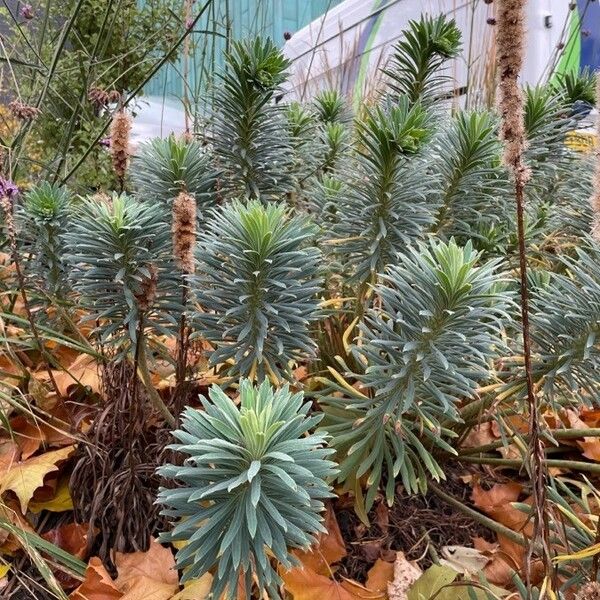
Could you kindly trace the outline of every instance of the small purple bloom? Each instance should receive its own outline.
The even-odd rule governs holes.
[[[284,40],[289,41],[292,37],[292,33],[288,31],[285,31],[283,35],[284,39]]]
[[[30,20],[34,18],[34,14],[33,7],[29,4],[23,4],[20,9],[20,16],[26,20]]]
[[[99,143],[100,145],[107,148],[110,147],[110,138],[104,138],[99,141]]]
[[[185,23],[186,29],[191,29],[194,25],[194,19],[188,18]]]
[[[10,199],[16,196],[19,192],[17,185],[11,180],[0,176],[0,197],[5,197]]]

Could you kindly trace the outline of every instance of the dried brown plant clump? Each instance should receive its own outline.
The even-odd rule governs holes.
[[[124,108],[120,108],[115,114],[112,121],[110,135],[110,150],[112,161],[114,171],[121,183],[122,188],[130,159],[129,144],[129,138],[132,125],[132,120],[130,115],[126,112]]]
[[[91,87],[88,92],[88,98],[91,103],[98,108],[106,106],[111,102],[119,102],[121,98],[121,93],[116,90],[111,90],[109,91],[99,87]]]
[[[8,107],[13,116],[20,120],[25,121],[30,121],[36,118],[40,114],[40,109],[34,106],[28,105],[17,100],[15,100],[9,103]]]
[[[600,600],[600,584],[595,582],[591,582],[583,586],[577,594],[574,600]]]
[[[156,424],[156,419],[143,386],[137,380],[135,366],[126,361],[117,362],[109,361],[101,367],[102,399],[88,431],[82,434],[85,442],[78,445],[74,459],[75,463],[70,480],[70,487],[77,523],[88,523],[88,552],[99,556],[112,576],[117,576],[113,551],[124,552],[147,551],[161,521],[155,501],[160,479],[155,473],[165,446],[161,439],[165,437]]]
[[[186,192],[182,191],[174,200],[172,208],[172,219],[173,251],[175,259],[179,267],[186,273],[190,274],[194,272],[194,249],[196,238],[196,201],[194,197]]]
[[[498,3],[496,40],[497,48],[497,61],[499,81],[499,105],[502,116],[501,135],[504,142],[504,161],[507,167],[512,170],[516,178],[522,179],[523,184],[529,177],[529,171],[523,163],[523,155],[526,145],[524,118],[524,104],[522,91],[519,82],[519,75],[523,65],[525,42],[525,2],[521,0],[505,0]]]
[[[146,277],[142,282],[140,292],[135,296],[138,303],[139,310],[145,312],[151,308],[155,300],[158,280],[158,273],[156,268],[153,264],[147,268],[150,273],[150,277]]]
[[[591,200],[593,220],[592,221],[592,236],[598,241],[600,241],[600,115],[597,121],[597,132],[596,163],[595,174],[593,184],[593,195]],[[598,73],[596,77],[596,106],[600,108],[600,73]]]

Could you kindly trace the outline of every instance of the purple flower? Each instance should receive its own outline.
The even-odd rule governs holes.
[[[0,197],[5,197],[10,199],[16,196],[19,192],[17,185],[11,180],[0,176]]]
[[[288,31],[285,31],[283,35],[284,39],[284,40],[289,41],[292,37],[292,33]]]
[[[23,4],[20,9],[20,16],[26,20],[30,20],[34,18],[34,14],[33,7],[29,4]]]
[[[188,18],[185,23],[186,30],[187,29],[191,29],[194,25],[194,19],[190,18]]]
[[[104,138],[99,141],[99,143],[100,145],[107,148],[110,147],[110,138]]]

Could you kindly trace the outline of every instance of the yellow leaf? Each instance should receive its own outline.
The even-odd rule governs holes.
[[[592,557],[600,553],[600,544],[595,544],[578,552],[572,554],[556,556],[554,559],[557,563],[558,562],[573,560],[580,560]]]
[[[6,576],[10,569],[10,565],[0,565],[0,578],[2,578]]]
[[[68,483],[68,478],[61,481],[54,497],[50,500],[38,502],[36,501],[29,502],[29,511],[36,514],[44,510],[52,512],[61,512],[68,511],[73,509],[73,502],[71,497]]]
[[[20,502],[22,513],[25,514],[29,503],[36,489],[43,486],[45,476],[54,471],[58,470],[57,463],[67,458],[72,452],[74,448],[72,445],[64,448],[46,453],[16,464],[0,476],[0,494],[10,489],[16,494]]]
[[[173,596],[170,600],[205,600],[209,596],[212,584],[212,576],[210,573],[206,573],[200,578],[187,583],[184,589]]]

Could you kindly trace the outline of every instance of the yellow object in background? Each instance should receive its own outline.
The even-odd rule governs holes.
[[[576,151],[586,153],[590,153],[600,146],[597,137],[593,132],[573,131],[567,134],[565,142],[568,147]]]

